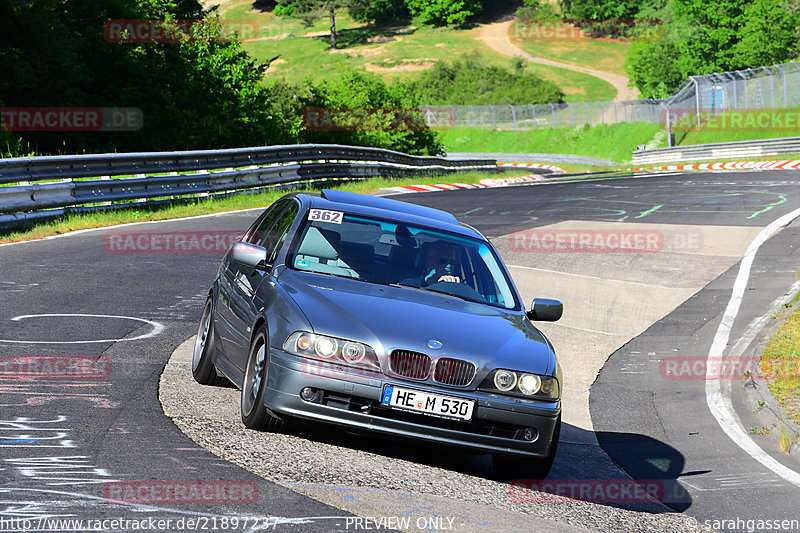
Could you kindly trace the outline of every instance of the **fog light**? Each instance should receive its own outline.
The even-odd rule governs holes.
[[[315,398],[316,394],[316,390],[312,388],[306,387],[301,390],[300,394],[301,398],[305,401],[311,401]]]
[[[524,440],[529,441],[531,442],[536,440],[538,437],[538,431],[534,428],[524,428],[522,432],[522,437],[523,435]]]

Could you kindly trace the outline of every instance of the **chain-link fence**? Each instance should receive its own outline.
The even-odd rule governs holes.
[[[711,117],[719,114],[749,112],[761,110],[771,111],[790,108],[800,108],[800,66],[796,61],[773,66],[689,77],[671,97],[661,100],[640,100],[617,102],[593,102],[546,104],[469,106],[439,106],[436,113],[428,111],[427,122],[430,127],[457,127],[514,131],[528,131],[536,129],[573,127],[588,125],[640,122],[665,124],[670,134],[679,123],[701,126]],[[756,121],[776,123],[775,117],[746,117],[737,117],[739,124]],[[779,123],[783,127],[791,129],[787,122]],[[674,136],[669,135],[671,145]]]
[[[744,70],[690,77],[673,95],[662,102],[663,112],[661,122],[666,124],[671,146],[675,132],[694,127],[714,127],[727,130],[761,129],[789,135],[800,133],[800,123],[796,119],[796,114],[779,111],[794,108],[800,110],[800,66],[795,61],[783,64]],[[714,120],[721,115],[725,120]]]
[[[451,106],[440,106],[435,108],[435,112],[430,111],[432,107],[427,108],[427,124],[433,128],[456,127],[513,131],[526,131],[537,129],[574,127],[583,125],[610,124],[625,122],[648,122],[657,123],[663,120],[663,113],[658,100],[637,100],[621,102],[595,102],[521,105]]]

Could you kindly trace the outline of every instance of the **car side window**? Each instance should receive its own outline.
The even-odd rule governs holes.
[[[290,229],[298,213],[299,209],[297,204],[292,202],[290,206],[284,210],[281,216],[268,234],[267,243],[263,245],[267,250],[267,264],[273,264],[277,257],[278,253],[286,239]]]
[[[272,206],[268,212],[264,214],[245,236],[243,240],[249,243],[266,248],[265,243],[269,232],[284,210],[291,201],[284,200],[276,203]]]

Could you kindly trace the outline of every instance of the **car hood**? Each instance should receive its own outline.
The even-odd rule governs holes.
[[[304,313],[313,327],[314,332],[367,343],[381,356],[395,349],[404,349],[427,353],[433,358],[454,357],[471,361],[486,372],[498,367],[553,375],[556,359],[547,340],[519,311],[509,311],[421,290],[381,285],[287,269],[279,277],[279,282]],[[430,340],[442,342],[442,349],[433,350],[427,346]]]

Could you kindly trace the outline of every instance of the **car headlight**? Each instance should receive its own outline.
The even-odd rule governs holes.
[[[314,344],[314,350],[316,354],[323,358],[327,359],[335,355],[338,350],[338,344],[337,340],[329,337],[321,336],[317,336],[316,342]]]
[[[501,369],[496,369],[480,384],[479,389],[526,397],[542,399],[559,399],[560,392],[558,380],[554,377]]]
[[[373,349],[367,345],[358,342],[305,332],[295,332],[287,338],[283,346],[284,350],[293,354],[309,358],[379,371],[380,369],[377,357]]]
[[[517,377],[515,373],[507,370],[500,370],[495,372],[493,381],[495,386],[498,390],[506,392],[512,390],[517,384]]]

